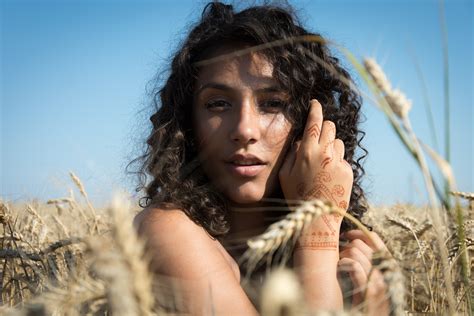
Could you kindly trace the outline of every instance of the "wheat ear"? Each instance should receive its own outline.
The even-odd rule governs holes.
[[[407,99],[404,93],[397,89],[393,89],[390,82],[382,69],[374,59],[370,58],[366,58],[363,62],[365,68],[373,80],[378,89],[380,90],[391,109],[399,118],[403,120],[407,117],[412,105],[411,100]]]
[[[303,291],[296,275],[293,271],[285,268],[281,268],[272,272],[263,285],[261,292],[261,302],[260,311],[262,316],[280,316],[282,315],[293,316],[306,314],[306,308],[304,304],[304,300]]]
[[[270,225],[263,234],[247,240],[248,249],[239,260],[239,265],[245,263],[247,267],[246,276],[247,279],[260,262],[266,255],[270,254],[269,259],[276,250],[280,248],[281,260],[282,265],[287,261],[289,252],[291,253],[292,248],[303,231],[314,219],[324,214],[336,212],[342,215],[342,211],[337,207],[328,202],[324,202],[320,200],[315,200],[311,201],[304,201],[292,212],[285,216],[285,218]]]
[[[71,178],[78,188],[80,192],[83,196],[84,197],[89,208],[91,212],[93,217],[96,218],[97,216],[95,209],[91,203],[89,199],[86,191],[84,186],[79,178],[71,171],[70,174],[69,172]]]
[[[108,249],[106,244],[93,240],[89,240],[89,248],[92,252],[94,261],[93,266],[94,271],[107,283],[106,287],[107,295],[112,311],[114,315],[151,315],[151,311],[153,307],[154,301],[152,294],[152,277],[148,271],[148,264],[143,259],[144,247],[144,243],[137,238],[135,231],[132,226],[132,219],[130,218],[129,201],[124,199],[117,195],[113,201],[112,206],[109,210],[109,214],[112,220],[112,238],[114,249]]]

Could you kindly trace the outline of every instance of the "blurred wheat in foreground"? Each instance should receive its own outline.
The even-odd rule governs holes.
[[[79,178],[73,176],[74,181],[80,190],[83,202],[76,200],[71,190],[70,197],[51,200],[44,204],[36,202],[15,205],[0,200],[1,246],[0,255],[1,315],[173,315],[180,302],[179,294],[168,280],[149,274],[148,261],[143,255],[143,244],[136,236],[132,226],[133,211],[128,200],[120,197],[115,198],[108,209],[96,210],[89,201]],[[418,313],[444,314],[446,297],[443,274],[440,267],[432,228],[427,209],[405,205],[370,209],[365,219],[384,239],[404,277],[400,278],[392,273],[393,269],[380,267],[388,282],[393,314]],[[270,274],[261,294],[261,315],[308,315],[302,304],[300,289],[292,271],[277,269]],[[465,290],[459,276],[459,248],[454,227],[446,227],[444,239],[449,253],[450,267],[456,291],[457,312],[467,315]],[[466,241],[471,259],[474,246],[474,223],[472,206],[468,204],[463,209],[468,219],[464,224],[468,234]],[[349,313],[359,313],[364,311],[352,309]],[[473,197],[465,194],[468,201]],[[398,300],[404,298],[404,303]]]

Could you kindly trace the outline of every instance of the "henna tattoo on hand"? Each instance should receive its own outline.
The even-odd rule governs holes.
[[[331,236],[335,236],[336,232],[337,232],[336,228],[333,227],[332,223],[331,223],[328,215],[323,215],[321,216],[323,220],[329,229],[331,233]]]
[[[328,164],[333,160],[333,153],[329,155],[332,157],[330,157],[324,158],[322,162],[321,161],[321,166],[324,170]],[[324,150],[323,149],[324,154],[328,154],[328,151],[331,149],[333,149],[334,141],[331,141],[325,145]]]
[[[334,195],[341,197],[343,196],[345,192],[344,188],[340,185],[335,185],[331,191],[322,181],[321,177],[318,179],[316,179],[317,184],[302,196],[306,200],[313,198],[322,198],[326,200],[334,203],[339,206],[338,199],[336,199]],[[338,214],[333,214],[329,215],[322,215],[321,217],[323,221],[326,225],[331,235],[335,236],[337,232],[337,228],[341,221],[341,216]]]
[[[343,201],[340,201],[338,205],[340,208],[347,209],[348,205],[348,204],[345,200],[341,200]]]
[[[299,238],[296,244],[295,250],[299,249],[330,250],[338,250],[338,239],[331,236],[328,232],[321,231],[313,232],[304,234]]]
[[[321,163],[321,166],[324,170],[326,167],[333,159],[332,157],[328,157],[324,159]]]
[[[332,153],[333,153],[334,141],[335,140],[328,142],[325,146],[323,152],[324,154],[328,154],[330,149],[332,149]]]
[[[331,124],[329,127],[328,133],[329,132],[331,136],[331,138],[335,138],[336,134],[336,129],[335,125]]]
[[[323,182],[329,182],[333,179],[332,178],[330,173],[325,171],[322,171],[318,173],[313,180],[313,184],[314,183],[317,185],[321,184]]]
[[[319,139],[320,132],[320,128],[319,127],[316,123],[311,126],[311,127],[307,129],[307,133],[308,133],[310,137],[315,137],[313,138]]]
[[[311,249],[330,250],[336,250],[338,247],[338,242],[312,242],[302,243],[298,242],[294,250],[299,249]]]
[[[338,196],[338,197],[342,197],[344,195],[345,191],[343,186],[341,185],[335,185],[332,190],[332,194]]]

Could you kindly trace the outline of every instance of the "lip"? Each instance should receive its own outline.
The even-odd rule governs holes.
[[[254,177],[258,175],[266,166],[268,164],[258,157],[251,154],[234,154],[225,160],[226,167],[232,174],[243,177]],[[252,165],[239,165],[234,163],[237,161],[252,163]]]

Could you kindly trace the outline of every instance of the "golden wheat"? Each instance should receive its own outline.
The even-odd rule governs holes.
[[[13,315],[23,315],[42,312],[55,315],[100,315],[108,313],[138,315],[170,315],[182,305],[180,293],[165,276],[153,276],[148,270],[148,261],[143,256],[143,243],[137,239],[131,223],[133,213],[127,200],[115,200],[108,209],[97,210],[94,219],[92,213],[81,215],[82,206],[71,196],[67,198],[51,200],[47,204],[29,203],[13,205],[4,202],[0,203],[0,216],[2,247],[0,254],[2,289],[2,313]],[[412,312],[446,313],[446,294],[444,286],[444,274],[437,260],[438,254],[428,208],[415,207],[407,205],[397,205],[390,207],[370,208],[363,220],[375,230],[385,241],[393,257],[384,252],[374,256],[373,266],[381,271],[387,286],[387,295],[393,314],[397,315]],[[302,204],[282,220],[271,225],[265,233],[248,241],[248,250],[240,262],[246,263],[250,271],[266,259],[274,258],[282,265],[289,257],[296,238],[315,217],[339,210],[330,204],[319,201],[313,201]],[[295,315],[305,314],[304,305],[298,304],[301,294],[290,276],[274,275],[272,270],[261,292],[257,293],[260,297],[262,315],[279,312],[277,307]],[[451,221],[445,238],[450,260],[450,272],[455,280],[454,285],[459,313],[467,313],[463,285],[460,281],[459,257],[460,250],[456,235],[455,222]],[[474,251],[473,230],[474,220],[470,219],[464,222],[468,252]],[[277,287],[284,283],[282,290],[289,290],[291,295],[278,294]],[[364,304],[358,309],[350,310],[351,314],[364,313]],[[42,237],[41,227],[46,227],[47,239]],[[279,304],[277,296],[283,296]],[[58,204],[64,205],[62,209],[57,208]],[[322,311],[318,315],[328,314]]]

